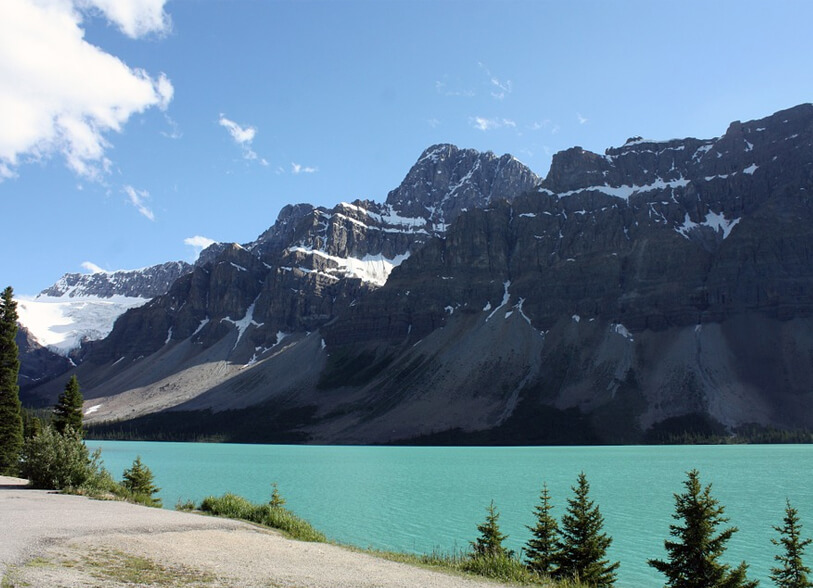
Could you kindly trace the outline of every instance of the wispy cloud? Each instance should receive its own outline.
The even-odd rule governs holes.
[[[162,136],[175,140],[180,139],[183,135],[177,122],[171,117],[166,113],[164,113],[164,117],[167,124],[170,130],[161,132]]]
[[[206,237],[197,235],[196,236],[190,237],[184,239],[184,244],[190,246],[194,249],[195,255],[195,259],[197,259],[202,251],[208,247],[216,242],[216,241]]]
[[[146,204],[146,200],[148,200],[150,196],[148,191],[144,190],[138,190],[129,185],[124,185],[123,190],[128,197],[130,202],[138,211],[141,214],[153,222],[155,219],[154,214],[150,208]]]
[[[99,13],[129,37],[136,38],[152,33],[163,34],[170,29],[169,17],[163,12],[164,0],[66,0],[46,2],[32,2],[28,0],[2,0],[0,6],[0,62],[0,130],[0,180],[15,176],[20,163],[45,159],[58,153],[72,171],[85,179],[98,180],[113,166],[106,155],[111,132],[120,132],[130,117],[154,106],[164,111],[172,100],[174,88],[164,73],[154,77],[141,69],[131,68],[118,58],[86,41],[83,25],[85,13]]]
[[[432,128],[436,128],[441,125],[441,121],[439,119],[435,118],[431,118],[427,120],[427,124]]]
[[[491,96],[496,99],[503,100],[507,95],[512,93],[513,85],[511,80],[502,80],[492,74],[489,68],[481,62],[478,62],[478,67],[484,72],[488,79],[491,87]]]
[[[318,168],[314,167],[306,166],[296,163],[292,162],[291,165],[292,172],[294,175],[305,174],[312,174],[318,172]]]
[[[87,271],[92,274],[99,273],[108,273],[104,269],[94,263],[89,261],[81,262],[81,267]]]
[[[269,165],[268,161],[258,156],[256,152],[253,150],[252,143],[257,133],[256,127],[250,126],[243,126],[229,119],[221,113],[218,123],[225,128],[226,128],[232,138],[235,142],[242,150],[244,159],[251,161],[256,161],[265,166]]]
[[[437,93],[443,96],[460,97],[472,97],[476,94],[473,90],[466,88],[458,83],[451,87],[448,81],[448,76],[444,76],[444,79],[435,81],[435,88]]]
[[[503,118],[486,118],[477,116],[477,117],[470,117],[470,124],[475,128],[482,131],[488,131],[506,127],[512,128],[516,128],[516,122],[511,119]]]
[[[576,115],[578,122],[582,125],[588,122],[589,119],[584,117],[579,113],[577,111]]]

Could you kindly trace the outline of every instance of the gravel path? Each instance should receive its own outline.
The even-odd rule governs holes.
[[[0,573],[9,586],[90,587],[127,586],[326,587],[493,587],[499,584],[450,575],[389,561],[329,544],[306,543],[287,539],[275,532],[238,521],[145,507],[114,501],[101,501],[25,488],[25,480],[0,476]]]

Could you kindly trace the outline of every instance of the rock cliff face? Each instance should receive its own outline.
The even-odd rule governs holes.
[[[179,436],[218,432],[236,440],[338,442],[474,442],[478,443],[639,442],[655,435],[699,427],[720,432],[751,424],[788,429],[813,427],[813,200],[813,105],[802,105],[757,121],[732,123],[721,138],[657,142],[635,138],[600,155],[576,147],[557,154],[543,182],[515,159],[439,145],[428,148],[384,204],[359,201],[326,209],[303,204],[284,207],[274,225],[250,244],[213,247],[163,295],[121,317],[109,337],[93,346],[77,370],[96,420],[139,417],[132,425],[145,432],[174,430]],[[41,398],[52,398],[57,388],[44,385],[34,392]]]

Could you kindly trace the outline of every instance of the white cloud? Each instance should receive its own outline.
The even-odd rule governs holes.
[[[305,166],[292,162],[291,165],[293,174],[298,175],[302,173],[309,174],[316,173],[318,170],[318,168]]]
[[[141,214],[153,222],[155,219],[152,210],[144,203],[150,196],[148,191],[144,190],[138,190],[129,185],[125,185],[122,190],[128,195],[131,205],[132,203]]]
[[[189,237],[184,239],[184,244],[188,245],[194,248],[195,252],[195,260],[200,255],[201,251],[205,249],[217,241],[201,236],[197,235],[193,237]]]
[[[163,7],[166,0],[78,0],[77,4],[82,8],[88,8],[92,7],[100,10],[109,21],[117,25],[124,34],[132,38],[138,38],[151,33],[166,34],[171,28],[171,22],[169,16],[164,12]]]
[[[256,134],[256,129],[250,126],[244,127],[220,114],[219,124],[227,129],[234,140],[238,145],[250,144],[253,140]]]
[[[471,121],[473,126],[478,129],[482,131],[492,130],[499,127],[498,122],[494,119],[488,119],[481,117],[474,117]]]
[[[577,111],[576,115],[578,122],[583,125],[584,124],[588,122],[588,119],[584,117],[579,113]]]
[[[92,274],[99,273],[108,273],[99,266],[89,261],[81,262],[81,267],[87,271]]]
[[[62,155],[71,171],[88,179],[97,179],[110,168],[111,163],[105,154],[110,145],[108,137],[111,132],[120,132],[130,117],[152,107],[166,109],[173,96],[173,86],[164,73],[155,78],[143,70],[131,68],[118,58],[101,50],[84,39],[83,19],[88,12],[98,11],[131,37],[168,30],[169,20],[163,12],[163,0],[2,0],[0,4],[0,165],[0,180],[15,176],[20,163],[44,159],[56,154]]]
[[[503,118],[501,119],[496,118],[472,117],[470,121],[472,125],[479,130],[484,131],[494,130],[505,127],[516,128],[516,122],[510,119]]]
[[[225,128],[226,128],[232,138],[243,151],[243,157],[249,161],[258,160],[264,167],[270,164],[263,158],[259,158],[257,154],[252,147],[252,143],[257,131],[256,127],[248,126],[244,127],[221,114],[218,123]]]
[[[428,125],[432,128],[436,128],[441,125],[441,121],[436,118],[432,118],[427,120]]]

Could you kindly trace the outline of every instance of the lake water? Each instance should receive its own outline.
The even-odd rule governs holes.
[[[769,538],[779,536],[771,527],[782,523],[786,497],[800,512],[804,537],[813,537],[813,445],[561,447],[501,447],[497,448],[298,446],[88,441],[89,448],[101,447],[104,464],[118,480],[138,454],[153,472],[166,508],[173,508],[180,499],[198,502],[205,496],[233,492],[257,502],[267,502],[274,481],[291,509],[338,542],[364,547],[414,552],[451,551],[468,548],[492,498],[499,510],[501,529],[510,536],[505,545],[518,551],[530,536],[525,526],[534,524],[533,513],[543,482],[547,483],[558,519],[562,515],[579,471],[585,471],[591,486],[590,494],[605,517],[605,531],[614,538],[609,557],[620,561],[619,588],[646,588],[663,585],[663,577],[645,564],[648,558],[665,558],[664,544],[674,511],[674,493],[682,491],[688,469],[699,469],[702,484],[712,483],[712,494],[725,507],[731,523],[740,529],[731,540],[723,560],[734,565],[745,559],[750,565],[749,576],[769,587],[769,570],[778,551]],[[813,550],[808,551],[806,563],[813,567]]]

